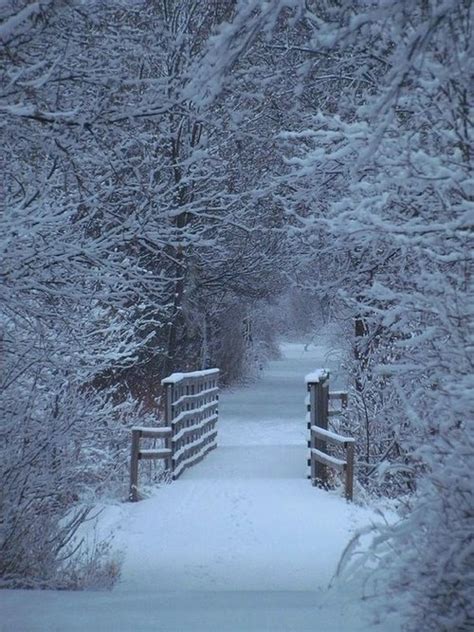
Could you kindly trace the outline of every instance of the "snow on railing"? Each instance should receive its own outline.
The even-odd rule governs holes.
[[[330,416],[340,414],[342,409],[347,408],[348,398],[347,392],[341,391],[329,392],[329,371],[325,369],[319,369],[306,376],[305,381],[307,385],[308,393],[305,402],[307,406],[307,426],[310,433],[308,444],[310,451],[308,462],[310,469],[310,478],[313,486],[317,485],[326,487],[328,480],[327,466],[345,473],[345,495],[347,500],[353,500],[354,450],[354,438],[340,435],[328,429],[328,420]],[[342,447],[346,450],[344,459],[328,454],[327,449],[327,443]],[[329,410],[329,400],[341,401],[341,406],[340,410]]]
[[[165,467],[174,481],[184,470],[203,459],[205,455],[217,445],[218,397],[219,368],[206,370],[183,373],[175,373],[162,380],[165,397],[165,426],[160,428],[150,428],[136,427],[132,428],[132,443],[130,477],[130,501],[138,501],[138,464],[141,459],[165,459]],[[165,446],[157,449],[140,449],[140,438],[164,438]]]

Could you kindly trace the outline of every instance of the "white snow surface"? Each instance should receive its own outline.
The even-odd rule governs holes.
[[[355,439],[352,437],[345,436],[323,428],[313,425],[311,427],[311,431],[317,434],[321,438],[327,438],[331,442],[339,444],[350,443],[354,443]]]
[[[305,380],[307,384],[311,384],[318,383],[327,379],[330,373],[328,369],[320,368],[310,373],[305,376]]]
[[[162,380],[162,385],[169,384],[174,384],[179,382],[186,378],[198,378],[205,377],[213,375],[217,375],[220,370],[216,368],[184,373],[180,372],[174,373]]]
[[[377,518],[370,510],[345,502],[339,495],[313,488],[307,479],[307,431],[305,423],[305,375],[319,366],[330,366],[330,360],[323,348],[286,342],[282,347],[282,358],[271,363],[258,382],[221,393],[218,448],[174,482],[159,488],[147,500],[110,509],[113,519],[104,518],[103,524],[113,532],[115,546],[125,553],[121,579],[111,592],[0,591],[0,632],[78,631],[117,632],[125,631],[182,632],[186,631],[247,632],[299,631],[338,632],[400,632],[397,618],[376,623],[368,601],[362,601],[358,592],[340,582],[327,590],[342,552],[354,530]],[[331,367],[331,385],[341,387],[342,377]]]

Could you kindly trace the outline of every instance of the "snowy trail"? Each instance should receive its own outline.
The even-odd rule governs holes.
[[[227,632],[306,632],[400,632],[397,622],[384,621],[381,626],[373,626],[369,606],[349,594],[326,590],[341,554],[354,529],[374,518],[370,511],[345,502],[340,496],[312,488],[307,478],[304,375],[319,366],[332,368],[331,382],[333,389],[344,385],[337,373],[337,358],[329,358],[322,347],[305,348],[298,344],[285,344],[282,358],[271,363],[257,383],[221,393],[218,448],[171,485],[163,485],[148,500],[120,506],[120,521],[112,520],[116,544],[125,554],[121,580],[111,592],[52,592],[3,591],[0,595],[0,632],[80,631]]]

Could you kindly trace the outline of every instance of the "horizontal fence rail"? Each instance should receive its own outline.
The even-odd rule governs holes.
[[[168,469],[172,454],[172,450],[170,446],[170,440],[172,432],[171,427],[161,427],[157,428],[141,427],[132,427],[132,434],[130,472],[130,481],[129,500],[135,502],[139,499],[138,488],[138,481],[139,461],[145,459],[165,459],[166,464],[164,468]],[[154,449],[140,449],[140,441],[142,438],[155,439],[165,439],[165,447]]]
[[[308,429],[310,433],[308,444],[310,451],[308,462],[310,469],[310,478],[313,486],[326,486],[328,479],[327,467],[329,467],[342,473],[345,477],[345,496],[347,500],[353,500],[354,456],[354,448],[355,442],[352,437],[343,436],[328,429],[328,418],[341,414],[341,410],[347,407],[348,399],[347,393],[343,391],[329,391],[329,371],[325,369],[320,369],[306,376],[308,395],[306,400],[308,413]],[[328,454],[327,447],[328,443],[344,449],[344,458],[339,458]],[[329,410],[329,400],[340,401],[342,407],[338,410]]]
[[[218,395],[219,368],[185,373],[175,373],[161,381],[165,397],[165,426],[157,428],[132,427],[132,439],[130,473],[130,488],[129,497],[131,501],[138,501],[138,471],[139,461],[143,459],[165,459],[165,471],[168,471],[172,480],[176,480],[184,470],[203,459],[206,454],[217,446]],[[140,448],[140,440],[143,438],[164,440],[164,447],[145,449]]]

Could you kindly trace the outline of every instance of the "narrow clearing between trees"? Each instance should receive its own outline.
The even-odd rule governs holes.
[[[354,504],[347,504],[340,495],[312,488],[306,476],[305,374],[322,365],[331,369],[331,388],[344,387],[336,369],[337,361],[321,347],[306,348],[301,344],[287,343],[282,346],[282,358],[271,362],[258,382],[221,393],[218,448],[171,485],[162,485],[151,497],[134,505],[122,506],[112,520],[116,544],[124,553],[122,576],[112,592],[47,592],[5,591],[0,595],[4,613],[1,631],[72,630],[149,630],[165,632],[195,630],[235,631],[316,630],[321,632],[390,631],[399,629],[392,621],[372,627],[372,615],[366,603],[338,587],[327,590],[340,556],[354,530],[375,518],[373,513]]]

